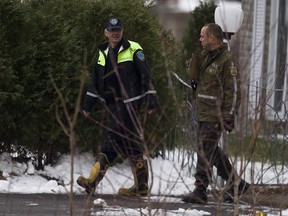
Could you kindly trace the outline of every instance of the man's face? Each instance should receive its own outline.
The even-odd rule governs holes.
[[[121,40],[123,36],[123,29],[114,29],[110,31],[109,31],[105,29],[104,32],[105,36],[108,38],[109,42],[112,46],[115,45],[117,45]]]
[[[207,28],[209,27],[204,27],[201,29],[200,36],[199,41],[200,41],[203,48],[204,49],[210,50],[208,49],[210,49],[211,41],[211,34],[210,36],[208,35],[207,34]]]

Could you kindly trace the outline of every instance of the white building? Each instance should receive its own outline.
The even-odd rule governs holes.
[[[244,12],[244,21],[240,34],[240,54],[241,58],[242,72],[246,74],[247,88],[249,95],[248,111],[251,117],[256,119],[263,115],[268,120],[276,120],[288,121],[287,111],[288,113],[288,72],[287,68],[288,62],[288,57],[287,53],[288,47],[288,0],[242,0],[242,5]]]

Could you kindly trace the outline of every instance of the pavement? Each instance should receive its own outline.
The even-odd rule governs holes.
[[[232,206],[223,206],[220,208],[214,203],[210,203],[207,205],[194,205],[181,202],[179,198],[169,198],[165,197],[160,200],[159,197],[133,198],[107,194],[101,194],[91,197],[84,195],[74,195],[72,198],[67,195],[59,194],[0,194],[0,215],[10,216],[14,215],[29,216],[46,216],[81,215],[105,215],[103,212],[103,207],[95,206],[93,203],[94,200],[99,198],[105,201],[109,207],[114,207],[115,211],[119,211],[120,208],[124,208],[139,209],[139,215],[141,215],[141,210],[148,208],[155,209],[178,210],[179,208],[188,209],[195,209],[209,212],[213,215],[230,216],[234,215],[233,212]]]
[[[109,208],[114,208],[115,211],[128,208],[139,210],[139,215],[141,215],[141,209],[148,209],[146,208],[155,209],[178,210],[179,208],[186,209],[195,209],[210,212],[212,216],[221,215],[221,216],[250,215],[256,215],[256,211],[267,213],[273,211],[273,212],[280,211],[278,207],[251,205],[246,201],[249,201],[248,196],[244,198],[245,201],[241,201],[236,205],[217,203],[210,194],[208,199],[209,201],[207,205],[183,203],[179,197],[175,196],[174,197],[168,196],[135,197],[134,198],[108,194],[98,194],[91,197],[84,194],[80,195],[54,194],[0,194],[0,215],[7,216],[18,215],[25,216],[27,215],[32,216],[45,216],[82,215],[105,215],[105,207],[101,206],[97,206],[92,202],[99,198],[105,201]]]

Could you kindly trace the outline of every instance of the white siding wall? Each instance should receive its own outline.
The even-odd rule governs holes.
[[[266,107],[266,118],[272,120],[274,117],[274,113],[271,107],[269,106],[272,106],[273,108],[274,100],[274,93],[273,89],[275,89],[275,79],[276,69],[277,51],[277,47],[278,27],[279,7],[279,0],[274,0],[272,4],[271,3],[271,8],[270,29],[270,38],[269,45],[268,64],[267,68],[268,72],[268,79],[267,86],[268,92],[267,90],[268,104],[271,105]]]
[[[251,51],[252,51],[250,75],[250,81],[249,104],[249,110],[248,110],[250,118],[257,118],[259,113],[258,107],[259,101],[259,96],[260,90],[258,87],[262,88],[261,78],[263,62],[264,47],[265,25],[265,20],[266,0],[254,0],[254,17],[253,34],[252,47]]]
[[[271,7],[270,30],[269,34],[270,36],[269,44],[268,63],[268,81],[267,86],[268,92],[267,90],[268,104],[271,106],[266,106],[266,119],[273,120],[275,116],[275,114],[272,108],[275,103],[275,84],[277,65],[276,65],[278,50],[276,49],[287,49],[288,51],[288,42],[286,48],[278,46],[278,37],[279,32],[278,30],[283,26],[279,26],[279,10],[280,4],[278,2],[282,0],[273,0]],[[282,100],[284,101],[286,105],[286,110],[288,107],[288,100],[287,96],[288,92],[287,80],[288,75],[288,71],[287,67],[288,63],[288,56],[287,54],[286,61],[286,72],[285,70],[286,75],[284,77],[284,91]],[[284,117],[285,113],[287,110],[286,111],[283,103],[281,110],[281,112],[278,112],[278,117],[282,119],[286,118]],[[288,10],[286,7],[286,22],[288,22]],[[277,105],[278,101],[276,101]]]
[[[285,73],[284,90],[284,96],[283,100],[285,104],[287,110],[288,108],[288,54],[286,57],[286,69]],[[288,23],[288,13],[287,0],[286,1],[286,5],[285,16],[286,18],[285,22]],[[286,112],[286,117],[285,115],[284,117],[285,113],[282,113],[283,117],[284,118],[288,119],[287,113]],[[287,48],[287,54],[288,52],[288,37],[287,40],[287,45],[286,50]],[[287,36],[288,34],[288,27],[287,29]],[[283,111],[285,110],[283,109],[282,109]]]

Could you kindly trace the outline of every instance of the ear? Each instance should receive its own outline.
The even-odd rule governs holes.
[[[216,37],[212,34],[210,34],[209,37],[209,41],[213,41],[215,38]]]
[[[107,38],[107,32],[108,31],[104,30],[104,34]]]

